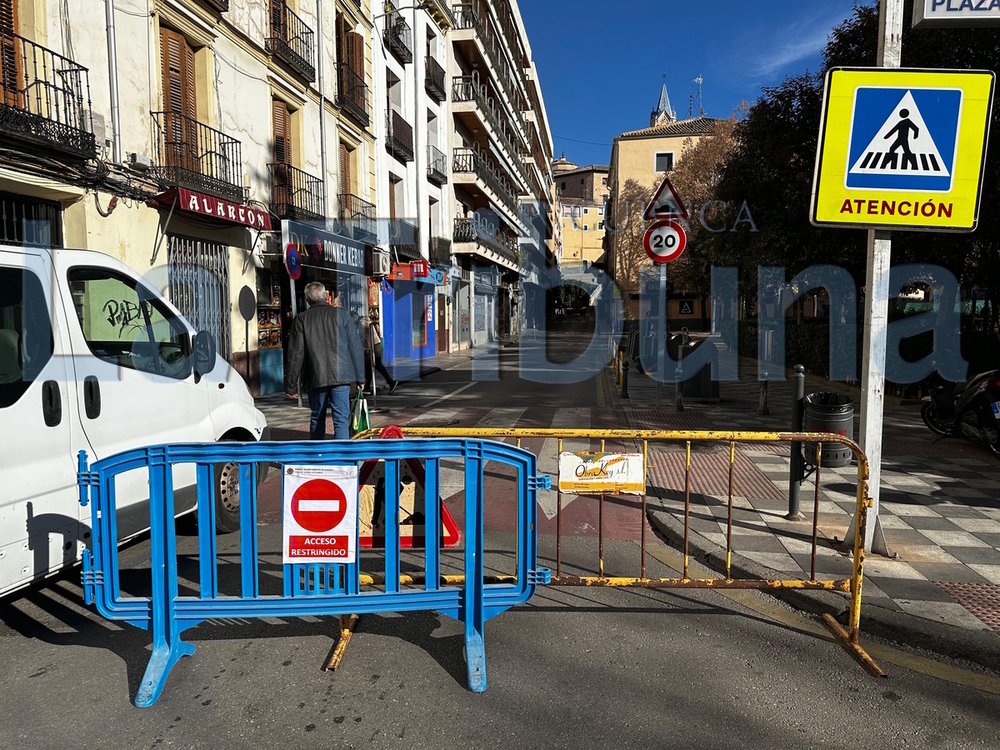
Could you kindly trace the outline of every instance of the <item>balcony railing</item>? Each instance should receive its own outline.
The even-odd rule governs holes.
[[[413,135],[412,127],[397,111],[389,109],[386,114],[387,128],[387,149],[402,161],[407,162],[414,160]]]
[[[412,62],[412,31],[409,25],[391,2],[387,0],[384,4],[385,22],[385,28],[383,32],[383,41],[395,57],[404,65]]]
[[[288,164],[280,163],[267,164],[271,187],[271,196],[270,211],[282,219],[313,220],[319,221],[325,219],[325,212],[323,204],[323,185],[322,180]]]
[[[452,242],[448,239],[437,237],[431,237],[429,243],[429,261],[431,265],[446,266],[451,266],[451,252]]]
[[[518,263],[518,242],[516,238],[499,233],[493,225],[471,218],[459,218],[454,221],[453,238],[454,243],[473,243],[491,249],[513,263]]]
[[[447,157],[445,153],[432,145],[428,145],[427,150],[427,174],[428,180],[437,185],[441,186],[447,183],[448,178],[447,173]]]
[[[368,95],[368,87],[365,83],[363,77],[346,63],[342,62],[337,64],[338,76],[338,90],[335,103],[357,122],[364,127],[368,126],[370,122]]]
[[[362,241],[375,239],[376,235],[376,224],[375,205],[352,194],[339,194],[340,208],[340,220],[350,229],[354,239]]]
[[[315,50],[314,32],[286,4],[270,2],[270,35],[265,41],[265,47],[268,52],[278,57],[296,70],[308,81],[315,80],[314,54]]]
[[[514,215],[518,214],[517,200],[512,190],[491,164],[473,150],[468,148],[455,148],[452,168],[454,173],[473,173],[497,196],[499,200]]]
[[[390,248],[397,259],[416,260],[421,258],[419,247],[418,229],[413,223],[402,220],[391,220],[389,224],[390,233],[389,242]]]
[[[443,67],[433,57],[427,56],[425,64],[425,89],[430,97],[438,103],[444,102],[447,97],[446,78],[446,73]]]
[[[460,4],[453,7],[453,11],[456,21],[455,29],[470,29],[474,30],[488,58],[492,65],[495,77],[506,95],[512,107],[515,119],[524,131],[525,124],[517,105],[521,98],[517,95],[513,77],[495,38],[490,32],[489,25],[472,4]]]
[[[97,153],[92,123],[88,70],[73,61],[0,27],[0,133],[49,149],[56,149],[84,158],[95,158]]]
[[[486,85],[478,85],[473,77],[458,77],[453,80],[453,86],[452,97],[454,102],[474,102],[486,121],[492,129],[498,144],[506,150],[514,170],[526,185],[530,179],[524,166],[522,151],[516,147],[511,139],[508,127],[503,123],[499,114],[488,97]]]
[[[213,194],[238,202],[243,202],[241,144],[237,139],[177,112],[152,112],[157,153],[157,163],[153,171],[154,177],[164,186],[181,186]]]

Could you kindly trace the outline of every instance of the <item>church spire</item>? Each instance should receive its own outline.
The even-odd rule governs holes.
[[[656,108],[651,112],[650,123],[651,127],[669,122],[676,122],[676,114],[671,106],[665,80],[667,75],[663,73],[663,82],[658,102]]]

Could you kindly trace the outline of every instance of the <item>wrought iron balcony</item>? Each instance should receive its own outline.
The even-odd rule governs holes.
[[[6,29],[0,28],[0,134],[45,149],[55,149],[83,158],[95,158],[97,152],[92,122],[88,70],[72,61]]]
[[[314,55],[315,51],[314,32],[284,3],[270,2],[270,35],[265,41],[266,51],[281,59],[297,71],[308,81],[315,81]]]
[[[431,237],[429,244],[429,261],[431,265],[446,266],[451,266],[451,253],[452,241],[448,239],[437,237]]]
[[[267,164],[271,186],[271,196],[270,211],[282,219],[311,220],[319,221],[325,219],[325,212],[323,204],[323,185],[322,180],[292,166],[284,163]]]
[[[243,202],[241,145],[240,141],[178,112],[163,111],[152,113],[157,154],[157,162],[152,174],[163,187],[181,186],[212,194],[237,202]]]
[[[429,144],[427,150],[427,176],[429,181],[439,186],[446,184],[448,180],[447,169],[447,155],[439,149]]]
[[[511,129],[507,127],[502,116],[489,98],[486,86],[477,84],[473,77],[458,77],[453,80],[453,87],[452,98],[454,103],[474,102],[483,119],[492,129],[495,141],[507,152],[509,163],[513,166],[513,170],[524,183],[528,183],[529,179],[524,163],[521,149],[515,146],[511,136]]]
[[[397,259],[420,260],[418,228],[413,223],[403,220],[391,220],[389,224],[390,233],[389,242],[390,248]]]
[[[350,231],[354,239],[361,241],[370,241],[376,239],[376,224],[375,205],[352,194],[339,194],[340,208],[340,219]]]
[[[518,260],[518,242],[516,238],[502,234],[494,227],[488,223],[472,218],[457,218],[454,223],[453,238],[454,243],[474,243],[478,246],[485,247],[492,250],[511,262],[516,264]]]
[[[425,90],[432,99],[439,103],[444,102],[447,97],[446,78],[446,73],[443,67],[432,57],[428,56],[425,63]]]
[[[368,95],[368,87],[365,83],[363,77],[348,64],[340,61],[337,65],[338,77],[338,89],[335,102],[337,106],[363,127],[367,127],[370,122]]]
[[[389,109],[386,116],[387,126],[387,149],[402,161],[407,162],[414,160],[413,135],[412,127],[397,111]]]
[[[404,65],[412,62],[413,57],[412,50],[412,31],[409,25],[390,0],[386,0],[384,9],[385,15],[385,28],[383,32],[383,41],[395,57]]]
[[[487,188],[495,194],[500,202],[514,215],[518,214],[517,200],[511,188],[497,172],[496,168],[472,149],[466,148],[455,148],[452,168],[454,173],[472,173],[476,175],[477,179],[485,184]]]

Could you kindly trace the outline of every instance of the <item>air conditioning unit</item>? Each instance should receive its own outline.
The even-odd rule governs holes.
[[[384,277],[389,275],[391,268],[390,257],[387,250],[377,249],[372,252],[372,270],[371,275],[374,277]]]

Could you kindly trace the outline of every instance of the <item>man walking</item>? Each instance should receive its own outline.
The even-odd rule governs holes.
[[[310,438],[314,440],[325,440],[326,411],[329,407],[333,413],[334,439],[348,439],[348,429],[351,386],[364,383],[364,358],[360,338],[347,310],[329,304],[326,289],[322,283],[312,282],[304,287],[307,309],[296,317],[290,330],[286,392],[293,393],[300,377],[309,397],[311,411]]]

